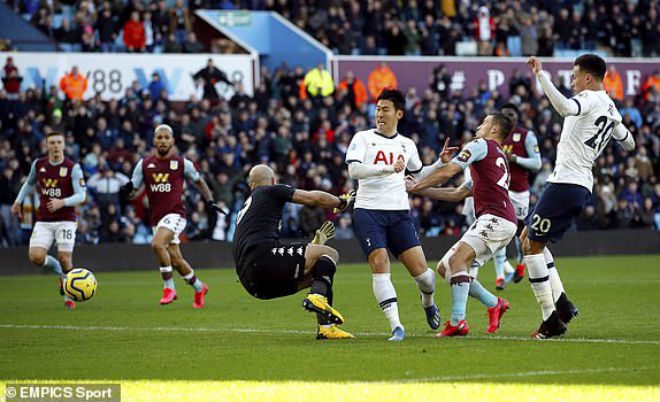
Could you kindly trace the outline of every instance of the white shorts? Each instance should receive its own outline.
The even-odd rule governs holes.
[[[178,214],[172,213],[173,214],[168,214],[161,218],[155,227],[152,227],[153,234],[155,235],[156,230],[160,227],[166,228],[174,233],[173,240],[169,243],[175,245],[180,244],[179,236],[185,228],[187,222],[185,218]]]
[[[527,216],[529,212],[530,195],[530,191],[521,192],[517,192],[509,191],[509,196],[511,200],[514,207],[515,213],[518,220],[524,220]]]
[[[463,236],[460,240],[474,249],[476,254],[475,261],[481,265],[486,263],[498,249],[507,245],[514,237],[517,229],[517,225],[503,218],[495,216],[491,214],[487,214],[478,218]],[[453,253],[454,247],[447,252],[447,254]]]
[[[55,240],[59,252],[72,252],[74,248],[77,227],[77,223],[73,221],[43,222],[37,221],[33,229],[29,245],[30,248],[35,247],[42,247],[49,250]]]

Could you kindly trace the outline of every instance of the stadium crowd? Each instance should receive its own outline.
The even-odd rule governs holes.
[[[185,234],[188,239],[211,238],[219,240],[231,239],[236,215],[247,193],[244,178],[250,167],[259,162],[271,163],[280,175],[281,182],[305,189],[321,189],[337,194],[345,192],[353,185],[347,179],[344,156],[353,133],[370,127],[373,117],[373,102],[364,91],[355,91],[360,80],[347,76],[329,96],[314,96],[305,90],[303,69],[262,70],[261,83],[253,96],[246,95],[240,83],[234,83],[235,93],[229,100],[211,96],[179,105],[170,102],[154,76],[148,87],[141,89],[136,81],[121,99],[103,101],[98,95],[84,101],[67,95],[55,86],[18,91],[10,78],[21,77],[6,66],[0,97],[0,245],[26,244],[32,226],[36,193],[23,204],[23,215],[20,221],[10,216],[9,210],[33,160],[45,152],[43,138],[51,129],[67,133],[67,156],[80,163],[86,177],[89,199],[80,210],[78,241],[86,243],[109,242],[149,242],[151,234],[146,222],[147,205],[143,194],[129,203],[119,198],[119,188],[131,175],[136,161],[150,149],[153,128],[160,123],[171,124],[177,134],[177,149],[197,165],[228,214],[211,227],[203,201],[191,185],[185,192],[189,224]],[[660,228],[660,74],[651,77],[638,97],[618,103],[626,125],[635,136],[638,149],[633,153],[625,153],[615,145],[609,146],[598,160],[594,172],[596,179],[592,202],[577,223],[577,230],[624,228]],[[440,66],[425,93],[417,94],[413,88],[406,91],[407,111],[399,130],[415,140],[424,164],[433,163],[445,137],[458,146],[470,141],[481,117],[508,101],[484,84],[469,93],[453,93],[441,89],[439,82],[447,79],[445,67]],[[533,176],[532,190],[534,203],[553,167],[562,121],[551,108],[546,98],[537,93],[529,75],[517,72],[508,81],[511,98],[521,110],[521,125],[533,130],[538,137],[544,163],[540,172]],[[459,235],[465,223],[460,206],[413,197],[410,204],[419,230],[424,236]],[[327,217],[337,220],[337,238],[353,237],[350,216],[335,217],[319,209],[289,205],[283,220],[283,232],[290,237],[309,236]],[[570,89],[559,86],[568,95]]]
[[[480,2],[448,0],[412,0],[403,2],[387,0],[302,1],[282,0],[189,0],[186,5],[182,0],[125,1],[119,0],[81,0],[71,7],[59,1],[13,0],[14,9],[23,14],[46,35],[59,43],[62,50],[194,53],[202,51],[204,47],[194,34],[194,11],[201,8],[226,9],[272,10],[281,14],[338,54],[386,55],[446,55],[519,56],[523,55],[558,56],[562,51],[602,49],[617,56],[652,57],[660,55],[660,6],[657,0],[613,2],[578,1],[566,2],[511,0],[496,2]],[[208,51],[229,51],[228,47],[214,41]]]

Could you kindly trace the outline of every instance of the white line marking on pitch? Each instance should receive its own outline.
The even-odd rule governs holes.
[[[159,332],[163,331],[168,332],[208,332],[274,334],[313,334],[313,331],[291,330],[272,330],[249,328],[235,328],[229,329],[202,327],[132,327],[110,326],[83,326],[61,325],[5,324],[0,324],[0,328],[9,329],[37,329],[99,331],[136,331]],[[648,340],[604,339],[576,338],[563,338],[559,339],[549,339],[538,342],[561,342],[584,343],[625,344],[641,344],[660,345],[660,341]],[[462,339],[528,341],[532,340],[528,337],[510,336],[470,336]],[[361,336],[389,336],[392,334],[387,333],[373,332],[358,332],[354,335]],[[431,333],[425,334],[408,334],[407,337],[432,337]]]
[[[578,374],[594,373],[617,372],[629,372],[631,368],[612,367],[607,368],[593,369],[565,370],[552,370],[532,371],[522,372],[500,373],[487,373],[458,376],[439,376],[422,378],[408,379],[402,379],[396,382],[420,382],[443,381],[460,381],[486,379],[536,376],[551,375]],[[655,368],[646,367],[634,369],[638,371],[655,370]]]

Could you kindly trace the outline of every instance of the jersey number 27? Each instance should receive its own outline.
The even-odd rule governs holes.
[[[498,185],[503,187],[508,190],[509,186],[509,174],[507,164],[504,159],[505,158],[499,157],[498,157],[495,164],[499,168],[503,170],[503,174],[497,183]]]

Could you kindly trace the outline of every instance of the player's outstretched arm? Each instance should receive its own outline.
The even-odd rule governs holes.
[[[461,172],[462,168],[458,164],[454,163],[449,163],[449,164],[439,168],[429,174],[418,182],[412,185],[408,191],[411,192],[416,193],[420,191],[436,185],[442,184],[455,175]]]
[[[296,189],[293,194],[292,199],[294,203],[311,206],[316,206],[324,208],[336,208],[340,210],[344,210],[348,204],[349,200],[341,198],[323,191],[314,190],[312,191],[300,190]]]
[[[447,164],[451,159],[453,155],[459,148],[457,147],[449,147],[449,139],[447,138],[437,160],[433,164],[423,167],[419,172],[415,173],[411,173],[413,177],[417,180],[421,180],[436,170]]]
[[[633,135],[629,131],[623,124],[618,124],[615,128],[613,134],[614,139],[621,145],[624,150],[629,152],[635,149],[635,143]]]
[[[556,88],[547,75],[543,73],[541,61],[537,58],[532,56],[528,59],[527,64],[528,64],[539,81],[550,102],[557,112],[563,117],[574,115],[578,115],[580,111],[580,107],[578,102],[572,99],[568,99]]]
[[[378,165],[368,165],[355,161],[348,164],[348,171],[350,179],[363,179],[388,176],[395,173],[402,171],[405,167],[402,161],[398,161],[393,165],[386,165],[382,166]]]
[[[437,200],[457,203],[472,195],[471,189],[464,185],[458,187],[430,188],[414,192],[414,194]],[[407,189],[414,184],[414,180],[407,178],[406,181],[406,185]]]

